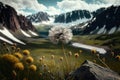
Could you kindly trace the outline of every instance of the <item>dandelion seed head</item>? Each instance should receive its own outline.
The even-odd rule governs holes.
[[[52,27],[50,31],[49,29],[49,36],[48,34],[50,41],[51,39],[51,42],[55,43],[53,44],[58,44],[59,42],[66,43],[68,43],[71,39],[72,41],[72,37],[73,35],[71,29],[60,27],[53,27],[53,29]]]
[[[40,58],[39,59],[40,62],[44,60],[43,59],[42,57]]]

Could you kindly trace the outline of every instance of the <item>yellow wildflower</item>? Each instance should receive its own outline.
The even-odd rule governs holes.
[[[17,53],[14,54],[17,58],[22,59],[23,58],[22,54],[21,54],[17,52]]]
[[[37,69],[36,65],[32,65],[34,64],[30,65],[29,69],[32,71],[36,71]]]
[[[60,61],[63,61],[63,57],[60,57]]]
[[[75,58],[78,58],[80,56],[78,55],[80,54],[76,53],[74,54]]]
[[[96,49],[92,49],[91,52],[91,53],[96,54],[97,53]]]
[[[54,59],[54,55],[51,55],[51,59]]]
[[[30,56],[26,58],[26,62],[29,63],[31,63],[35,60]]]
[[[14,65],[15,69],[20,70],[24,70],[24,65],[20,62],[18,63],[17,63]]]
[[[28,56],[30,53],[30,51],[28,50],[23,50],[23,54],[26,56]]]
[[[120,62],[120,55],[117,55],[116,57]]]
[[[43,59],[41,58],[39,58],[40,63]]]
[[[13,55],[9,54],[6,54],[2,56],[2,59],[6,62],[11,63],[9,64],[14,64],[19,62],[19,59]]]

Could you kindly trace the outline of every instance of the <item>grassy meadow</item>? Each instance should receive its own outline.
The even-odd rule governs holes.
[[[76,48],[72,46],[69,44],[65,44],[63,45],[59,43],[60,44],[55,44],[51,43],[49,39],[43,38],[34,38],[36,39],[29,38],[29,39],[26,43],[28,44],[24,46],[22,45],[9,45],[5,43],[0,43],[0,79],[5,80],[47,80],[65,80],[69,74],[71,72],[78,68],[85,60],[89,60],[100,65],[104,67],[107,67],[120,74],[120,55],[117,53],[116,55],[113,51],[108,54],[102,55],[97,52],[94,50],[87,50],[79,48]],[[87,44],[101,46],[105,46],[105,41],[107,44],[107,41],[109,38],[103,41],[103,39],[99,38],[99,37],[95,35],[93,36],[84,36],[74,36],[72,41],[74,42],[78,42]],[[42,29],[41,27],[40,31]],[[112,44],[112,46],[111,49],[113,46]]]

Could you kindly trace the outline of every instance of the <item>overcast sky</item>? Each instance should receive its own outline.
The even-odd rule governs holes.
[[[90,11],[93,11],[101,7],[107,7],[113,5],[118,5],[120,4],[120,0],[0,0],[2,2],[6,4],[8,4],[16,9],[18,13],[25,15],[27,15],[39,12],[40,11],[46,12],[51,15],[58,14],[71,11],[74,10],[82,9],[86,9]]]

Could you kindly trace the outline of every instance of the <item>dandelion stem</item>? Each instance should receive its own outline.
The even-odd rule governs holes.
[[[69,68],[68,65],[69,67],[67,57],[65,52],[64,45],[62,42],[62,47],[64,55],[67,68],[67,74],[68,72]]]

